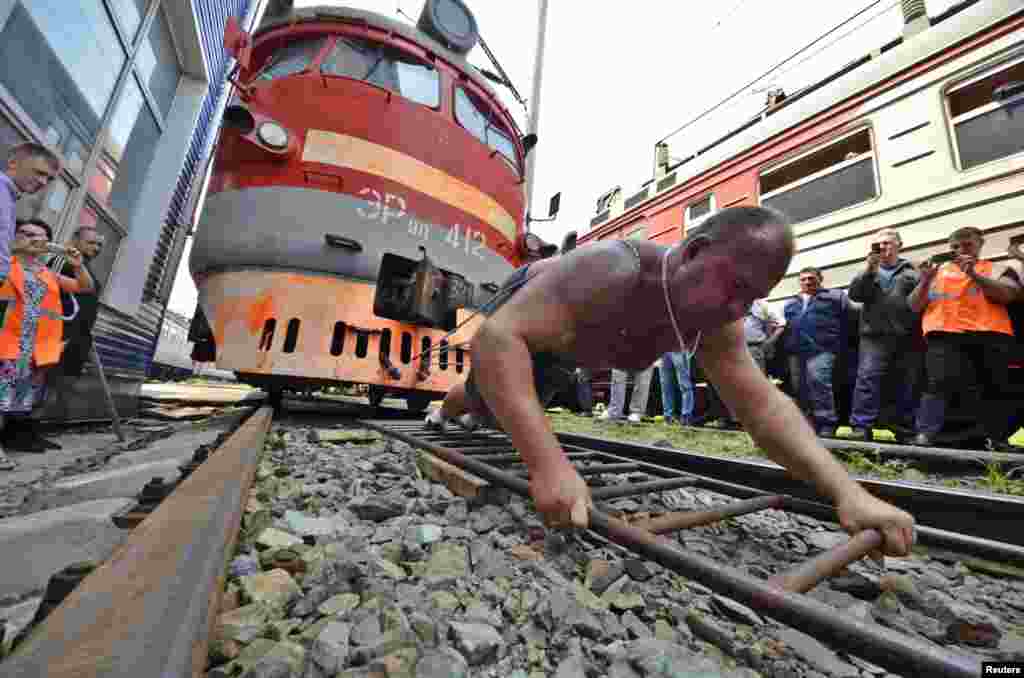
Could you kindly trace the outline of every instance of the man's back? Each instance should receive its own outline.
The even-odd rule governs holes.
[[[658,344],[671,332],[661,295],[652,300],[636,294],[645,274],[656,274],[656,267],[664,248],[653,243],[611,241],[591,244],[574,250],[568,255],[531,264],[528,281],[490,320],[495,326],[522,336],[533,353],[551,353],[576,364],[591,367],[616,367],[639,369],[649,366],[660,354]],[[652,303],[662,309],[656,314],[650,313]]]

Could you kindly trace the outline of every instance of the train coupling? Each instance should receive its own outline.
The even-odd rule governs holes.
[[[472,300],[473,286],[462,275],[438,268],[431,260],[421,245],[422,258],[419,262],[390,253],[384,253],[378,277],[373,311],[377,316],[424,326],[449,330],[454,329],[457,309],[469,306]]]

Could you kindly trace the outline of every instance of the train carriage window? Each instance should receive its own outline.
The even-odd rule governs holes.
[[[516,147],[508,132],[501,129],[498,121],[487,113],[487,108],[483,103],[478,101],[463,89],[457,88],[455,94],[455,115],[458,122],[475,137],[493,149],[499,152],[512,168],[518,172],[518,162],[516,152]]]
[[[440,79],[436,69],[396,50],[372,44],[352,38],[343,37],[338,39],[334,47],[321,65],[321,71],[327,75],[340,76],[371,83],[394,92],[414,102],[434,108],[440,104]]]
[[[822,147],[803,154],[777,167],[762,173],[760,178],[761,204],[783,211],[794,223],[806,221],[873,199],[879,192],[876,178],[873,145],[869,129],[866,128],[846,135]]]
[[[1024,151],[1024,59],[1008,66],[1004,66],[995,72],[989,72],[954,86],[946,95],[947,106],[961,168],[965,170],[979,165]]]
[[[703,222],[717,211],[714,194],[712,193],[694,202],[687,206],[685,220],[686,230],[691,232],[695,229]]]
[[[271,80],[296,74],[308,68],[319,53],[324,41],[323,37],[318,37],[292,42],[282,47],[273,54],[257,76],[257,80]]]

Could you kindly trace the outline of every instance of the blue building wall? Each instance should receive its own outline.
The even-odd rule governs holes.
[[[148,372],[159,338],[167,301],[180,260],[186,232],[189,226],[194,192],[201,190],[201,178],[197,175],[204,170],[219,129],[221,102],[228,89],[227,77],[235,62],[223,47],[224,28],[229,16],[233,16],[242,24],[252,4],[260,0],[194,0],[193,5],[198,22],[201,42],[209,70],[210,82],[189,146],[186,160],[179,175],[161,232],[160,240],[147,276],[142,305],[134,318],[106,308],[98,320],[95,331],[96,344],[105,369],[143,376]]]

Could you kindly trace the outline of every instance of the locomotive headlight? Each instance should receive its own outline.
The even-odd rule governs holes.
[[[283,127],[276,123],[272,122],[264,122],[259,127],[257,133],[259,140],[268,146],[275,149],[283,149],[287,147],[288,143],[288,133]]]

